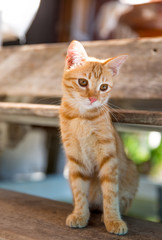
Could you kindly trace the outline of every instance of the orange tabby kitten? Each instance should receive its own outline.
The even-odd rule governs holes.
[[[117,133],[112,124],[107,103],[113,84],[113,79],[118,73],[121,66],[127,58],[126,54],[117,57],[104,60],[88,57],[86,52],[82,45],[77,41],[72,41],[68,49],[62,85],[63,89],[63,95],[60,113],[61,135],[68,161],[69,173],[69,177],[73,194],[74,202],[74,210],[68,217],[66,221],[67,226],[75,228],[81,228],[87,225],[90,215],[89,207],[95,207],[103,210],[103,220],[108,232],[121,235],[126,234],[128,230],[126,224],[121,218],[121,214],[126,211],[135,195],[138,183],[138,174],[135,166],[132,161],[128,160],[125,154],[122,143]]]

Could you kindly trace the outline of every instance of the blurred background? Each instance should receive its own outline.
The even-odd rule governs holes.
[[[103,40],[128,38],[151,37],[155,37],[162,36],[162,1],[150,0],[120,0],[118,1],[100,0],[0,0],[0,40],[2,48],[17,45],[68,42],[74,39],[82,41]],[[59,129],[15,124],[0,123],[0,187],[3,188],[27,193],[61,201],[72,202],[72,196],[68,181],[64,178],[63,173],[66,160],[62,146],[59,140]],[[139,189],[135,200],[129,212],[129,215],[153,221],[162,221],[162,143],[161,132],[151,131],[127,131],[120,131],[128,156],[136,163],[141,175]],[[6,96],[0,96],[0,101],[6,101]],[[52,105],[52,101],[46,100],[43,101]],[[38,103],[43,102],[42,98]],[[24,102],[29,99],[23,99]]]

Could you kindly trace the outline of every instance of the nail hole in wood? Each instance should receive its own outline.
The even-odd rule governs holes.
[[[158,50],[155,48],[153,48],[153,52],[156,53]]]
[[[158,49],[156,48],[154,48],[151,50],[152,54],[152,55],[156,55],[158,51]]]

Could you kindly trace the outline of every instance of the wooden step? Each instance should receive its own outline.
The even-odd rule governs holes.
[[[8,103],[0,102],[0,121],[3,121],[19,123],[29,124],[45,126],[51,126],[58,127],[59,125],[59,112],[60,106],[56,105],[38,104],[15,103]],[[162,123],[162,111],[135,110],[125,109],[111,109],[113,123],[114,122],[118,124],[124,124],[128,126],[132,126],[136,125],[136,127],[138,127],[142,126],[142,128],[146,127],[150,129],[160,129],[161,131]]]
[[[68,204],[54,201],[29,195],[14,192],[5,190],[0,190],[0,239],[5,240],[70,240],[68,239],[77,240],[84,240],[88,239],[99,240],[97,239],[108,240],[106,239],[113,240],[158,240],[162,239],[162,224],[146,221],[135,219],[136,218],[125,217],[126,222],[128,223],[129,231],[127,235],[123,236],[116,236],[107,232],[105,228],[103,223],[100,222],[101,217],[101,213],[92,213],[90,221],[88,227],[81,229],[72,229],[65,226],[65,220],[67,216],[72,210],[72,206]]]

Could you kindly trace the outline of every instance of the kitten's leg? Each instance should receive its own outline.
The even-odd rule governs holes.
[[[103,217],[106,228],[108,232],[121,235],[126,234],[128,230],[127,227],[126,223],[121,219],[119,207],[119,203],[118,188],[119,188],[118,183],[118,162],[115,156],[115,154],[110,154],[110,152],[107,156],[103,157],[100,163],[100,170],[99,174],[101,185],[103,196]]]
[[[89,180],[90,178],[81,172],[81,171],[80,167],[75,166],[75,167],[72,171],[72,166],[70,169],[70,181],[73,194],[74,204],[74,209],[72,213],[67,217],[66,224],[67,226],[75,228],[80,228],[85,227],[88,223],[89,218],[90,216],[88,200],[89,185],[90,181]]]

